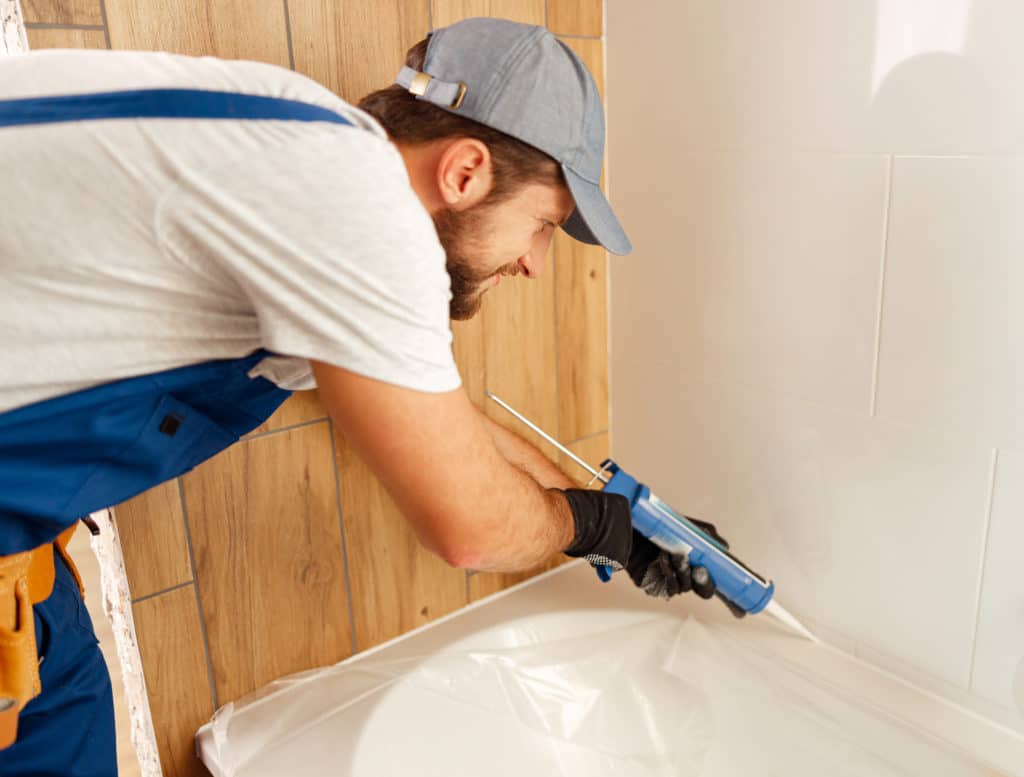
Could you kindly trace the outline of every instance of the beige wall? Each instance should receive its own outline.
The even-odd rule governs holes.
[[[521,576],[464,574],[422,551],[394,507],[327,418],[315,394],[300,394],[288,402],[269,422],[239,444],[177,481],[165,484],[117,509],[138,635],[165,775],[203,774],[193,754],[191,736],[216,708],[280,675],[339,660],[430,621],[517,581]],[[602,83],[602,24],[600,0],[432,0],[291,0],[255,3],[232,0],[24,0],[32,47],[148,48],[267,61],[311,75],[351,100],[390,82],[409,47],[431,29],[470,15],[498,15],[549,26],[582,55]],[[497,392],[592,461],[607,453],[606,254],[558,236],[546,274],[539,281],[501,284],[476,320],[456,327],[456,352],[468,392],[481,407],[485,389]]]
[[[677,0],[608,1],[609,127],[616,205],[633,232],[635,256],[612,262],[615,447],[617,458],[682,510],[717,523],[742,558],[776,581],[780,600],[842,647],[1024,732],[1024,580],[1018,572],[1024,540],[1024,306],[1024,220],[1024,121],[1022,4],[995,0],[876,0],[840,3]]]

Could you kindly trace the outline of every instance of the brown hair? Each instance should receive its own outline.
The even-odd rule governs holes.
[[[552,184],[565,183],[559,163],[547,154],[511,136],[475,121],[458,116],[424,100],[420,100],[398,84],[368,94],[359,102],[358,107],[373,116],[385,129],[393,141],[412,145],[426,143],[446,138],[463,137],[472,138],[483,142],[490,151],[494,184],[486,200],[490,204],[497,204],[511,196],[523,185],[534,183]],[[416,70],[422,70],[429,37],[415,44],[407,53],[406,65]]]

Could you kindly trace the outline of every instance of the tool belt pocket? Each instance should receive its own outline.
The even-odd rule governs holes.
[[[10,746],[16,738],[18,713],[25,704],[40,693],[40,683],[33,608],[28,581],[28,571],[31,553],[21,553],[0,558],[0,749]]]

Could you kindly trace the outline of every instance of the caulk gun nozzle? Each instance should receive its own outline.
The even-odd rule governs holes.
[[[764,611],[772,616],[805,638],[815,643],[821,642],[816,636],[805,627],[791,614],[780,605],[774,598],[767,606]]]

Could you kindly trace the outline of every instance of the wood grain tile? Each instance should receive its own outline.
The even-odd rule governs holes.
[[[358,0],[340,3],[329,0],[288,0],[295,69],[327,86],[351,102],[356,102],[369,92],[390,85],[404,62],[407,49],[430,33],[429,0]]]
[[[103,20],[100,0],[20,0],[24,19],[27,24],[35,23],[58,24],[103,25]]]
[[[486,572],[471,573],[468,578],[470,602],[474,602],[517,584],[558,566],[570,560],[561,554],[557,554],[543,564],[532,570],[513,573],[492,573]]]
[[[105,33],[101,30],[63,29],[50,29],[28,28],[26,33],[32,50],[62,48],[85,49],[107,49]]]
[[[133,614],[164,777],[204,777],[209,774],[195,755],[194,736],[198,727],[207,721],[214,711],[209,684],[199,615],[193,586],[186,586],[134,605]]]
[[[488,292],[481,313],[487,335],[485,339],[486,384],[488,390],[496,394],[550,434],[557,435],[558,419],[557,348],[555,326],[554,274],[551,270],[550,252],[546,261],[547,269],[539,278],[530,280],[518,277]],[[557,456],[556,450],[527,429],[508,413],[490,401],[485,407],[485,412],[499,423],[534,443],[554,461]]]
[[[464,572],[451,567],[421,547],[413,532],[384,489],[340,433],[336,433],[337,466],[341,481],[341,496],[347,549],[351,573],[352,602],[358,649],[364,650],[466,605]]]
[[[545,0],[433,0],[432,11],[434,29],[446,26],[465,18],[483,16],[499,17],[530,24],[545,25]]]
[[[580,243],[559,230],[555,238],[556,305],[558,334],[559,418],[559,435],[564,440],[574,440],[608,428],[608,319],[607,276],[608,258],[603,248]],[[603,91],[602,41],[597,40],[567,39],[566,43],[581,57]]]
[[[245,0],[105,0],[112,49],[153,49],[192,55],[210,55],[227,58],[256,60],[289,67],[288,45],[283,2],[262,2],[256,5]]]
[[[478,407],[483,408],[485,401],[485,380],[486,366],[484,322],[481,314],[468,321],[462,322],[452,322],[452,329],[454,337],[453,350],[463,383],[464,388],[470,398]]]
[[[557,354],[559,397],[559,437],[564,440],[574,440],[608,428],[609,389],[608,384],[608,337],[607,254],[603,248],[580,243],[559,230],[555,237],[556,275]]]
[[[192,578],[183,514],[177,480],[171,480],[155,487],[114,508],[114,514],[121,543],[132,598],[137,599],[188,581]]]
[[[566,446],[574,453],[596,469],[600,468],[601,463],[610,456],[609,441],[609,436],[607,432],[603,432]],[[559,456],[559,467],[583,488],[593,477],[564,454]],[[595,481],[590,487],[599,490],[603,484],[599,481]]]
[[[603,0],[548,0],[548,27],[554,32],[561,35],[579,35],[600,37],[603,33]]]
[[[341,660],[352,652],[329,426],[326,422],[241,442],[185,476],[184,489],[198,580],[219,704],[232,700],[282,675]]]
[[[251,434],[259,434],[289,427],[294,425],[327,418],[327,412],[315,390],[295,392],[265,423],[255,429]]]

